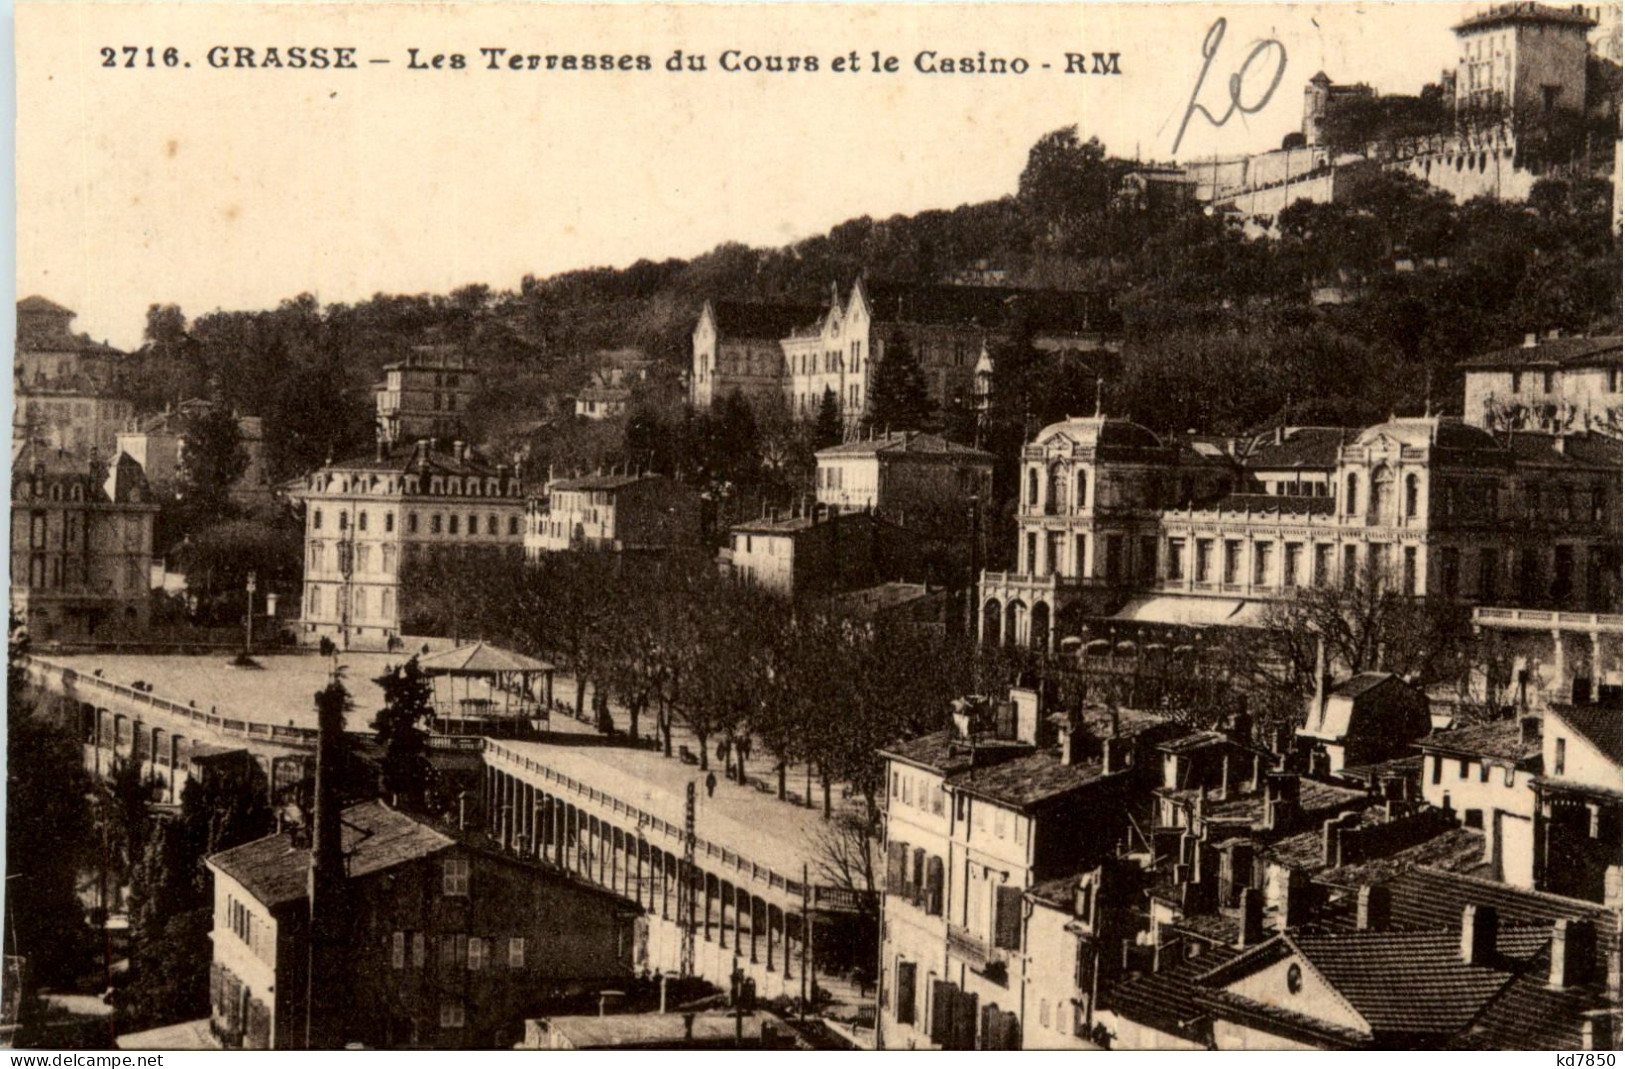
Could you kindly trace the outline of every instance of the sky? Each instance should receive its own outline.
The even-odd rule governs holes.
[[[77,328],[126,349],[138,345],[148,304],[176,303],[192,318],[215,309],[261,309],[305,291],[330,304],[386,293],[445,292],[473,281],[514,290],[524,275],[696,255],[728,240],[775,247],[822,232],[845,219],[954,207],[1013,193],[1030,145],[1046,132],[1074,123],[1117,155],[1168,160],[1192,94],[1216,118],[1228,110],[1227,81],[1263,43],[1242,81],[1242,102],[1263,105],[1217,125],[1195,114],[1177,155],[1186,158],[1270,149],[1301,122],[1303,85],[1314,72],[1411,93],[1455,61],[1451,26],[1474,8],[1459,3],[1300,5],[695,5],[691,6],[434,4],[406,5],[17,5],[18,297],[39,293],[78,311]],[[358,70],[215,67],[207,59],[214,48],[354,47]],[[646,71],[489,70],[481,47],[528,55],[648,55]],[[1026,75],[920,73],[914,64],[922,51],[944,57],[1024,57]],[[745,56],[817,57],[818,72],[754,73],[718,69],[726,50]],[[1065,53],[1119,52],[1120,76],[1065,74]],[[673,50],[706,57],[706,72],[667,73]],[[1226,24],[1199,90],[1205,47],[1220,16]],[[898,58],[896,73],[871,72],[873,52]],[[857,51],[861,71],[832,70],[832,59]],[[444,54],[446,67],[409,70],[410,48],[425,65]],[[135,69],[126,67],[125,45],[138,48]]]

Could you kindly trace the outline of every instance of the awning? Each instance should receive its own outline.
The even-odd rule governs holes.
[[[1173,596],[1154,596],[1130,600],[1112,619],[1144,623],[1189,626],[1257,626],[1262,612],[1261,604],[1229,599]]]

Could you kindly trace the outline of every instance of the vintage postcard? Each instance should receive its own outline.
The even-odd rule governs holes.
[[[19,3],[15,18],[17,226],[1,1040],[15,1048],[80,1051],[513,1050],[1557,1050],[1560,1065],[1613,1066],[1621,1035],[1621,6],[1475,0],[1466,3],[1022,4]]]

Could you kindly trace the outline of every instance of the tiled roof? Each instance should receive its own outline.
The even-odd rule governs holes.
[[[1027,895],[1035,900],[1067,913],[1071,912],[1075,904],[1076,891],[1079,885],[1081,873],[1073,873],[1068,875],[1039,882],[1027,890]]]
[[[1388,672],[1369,671],[1355,674],[1332,688],[1329,693],[1336,696],[1356,698],[1384,683],[1397,677]]]
[[[341,822],[342,844],[347,877],[356,879],[402,864],[428,857],[454,844],[452,838],[379,802],[371,801],[344,809]],[[311,851],[295,847],[290,833],[269,836],[211,856],[209,863],[237,881],[269,909],[303,900],[307,893]]]
[[[944,729],[885,747],[880,752],[882,756],[893,757],[947,774],[970,766],[970,755],[968,749],[955,746],[956,740],[951,730]],[[1023,751],[1011,745],[1009,749],[1012,755]]]
[[[1389,882],[1391,923],[1396,927],[1435,928],[1458,926],[1463,906],[1472,904],[1494,906],[1502,925],[1549,923],[1561,918],[1591,920],[1596,926],[1600,939],[1618,939],[1620,914],[1599,904],[1514,887],[1488,879],[1419,866],[1408,869]]]
[[[1278,443],[1272,433],[1255,439],[1243,461],[1248,468],[1269,470],[1286,469],[1333,469],[1337,463],[1339,450],[1345,441],[1352,439],[1357,432],[1342,428],[1318,427],[1284,428]]]
[[[1197,981],[1197,977],[1235,957],[1238,951],[1224,947],[1213,947],[1199,958],[1170,961],[1158,972],[1132,975],[1108,988],[1102,995],[1102,1003],[1119,1015],[1169,1033],[1202,1042],[1207,1039],[1201,1020],[1209,1013],[1203,999],[1207,993]]]
[[[1440,732],[1435,732],[1420,740],[1416,745],[1425,751],[1442,751],[1450,753],[1478,756],[1512,762],[1520,762],[1528,758],[1539,758],[1542,747],[1538,738],[1530,742],[1524,742],[1522,725],[1516,720],[1501,720]]]
[[[767,340],[778,340],[790,335],[797,325],[814,320],[822,310],[816,305],[788,304],[757,302],[716,301],[712,305],[718,326],[719,335],[724,338],[743,338]]]
[[[527,656],[481,642],[471,644],[425,656],[419,659],[419,666],[426,674],[467,675],[482,675],[501,672],[551,672],[555,666]]]
[[[1025,807],[1087,785],[1103,777],[1103,766],[1099,760],[1086,760],[1070,765],[1062,764],[1057,756],[1047,751],[1029,749],[1017,757],[991,765],[966,770],[950,776],[953,788],[1018,807]]]
[[[19,301],[16,306],[18,313],[47,313],[51,314],[73,316],[74,312],[46,298],[36,295],[32,295]]]
[[[395,445],[380,460],[375,452],[356,456],[324,466],[324,470],[408,473],[416,470],[417,446],[423,444],[430,472],[437,474],[464,475],[472,474],[480,476],[495,475],[496,467],[469,449],[464,459],[459,461],[454,454],[437,449],[429,449],[426,442]]]
[[[1533,1050],[1582,1050],[1582,1025],[1588,1011],[1613,1008],[1605,988],[1597,984],[1576,985],[1560,990],[1549,987],[1549,950],[1534,958],[1530,969],[1512,981],[1499,996],[1488,1003],[1466,1031],[1453,1039],[1449,1046],[1456,1049]]]
[[[971,459],[984,460],[990,465],[994,460],[993,454],[948,440],[939,435],[910,431],[882,435],[874,438],[851,441],[819,450],[817,456],[859,456],[881,454],[892,456],[903,454],[956,455]]]
[[[1559,436],[1530,431],[1517,431],[1510,435],[1511,450],[1521,465],[1546,466],[1570,470],[1604,470],[1617,472],[1622,463],[1622,447],[1620,439],[1602,434],[1575,434]]]
[[[1619,709],[1607,709],[1597,706],[1565,706],[1553,705],[1550,713],[1578,733],[1617,765],[1622,762],[1622,726]]]
[[[1385,856],[1322,872],[1315,877],[1318,883],[1351,889],[1368,884],[1390,883],[1399,874],[1420,866],[1467,875],[1489,875],[1492,866],[1485,859],[1485,841],[1483,833],[1464,827],[1450,829],[1414,845]],[[1323,848],[1323,831],[1318,830],[1292,838],[1312,839],[1307,843],[1299,844],[1298,850],[1321,852]],[[1271,848],[1272,856],[1290,841],[1284,841]],[[1319,864],[1307,864],[1305,868],[1317,868]]]
[[[1618,336],[1598,336],[1594,337],[1567,337],[1540,339],[1533,347],[1515,346],[1472,357],[1461,362],[1459,366],[1468,369],[1519,368],[1533,366],[1578,366],[1620,364],[1622,357],[1622,338]]]
[[[598,474],[557,480],[549,485],[549,490],[600,491],[614,490],[626,487],[655,476],[644,474]]]

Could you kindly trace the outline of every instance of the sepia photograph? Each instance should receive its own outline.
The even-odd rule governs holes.
[[[1622,1029],[1622,62],[1621,5],[1540,0],[1358,3],[116,3],[28,0],[15,5],[15,282],[0,1045],[9,1064],[146,1069],[231,1051],[1315,1051],[1558,1052],[1558,1065],[1614,1066]]]

